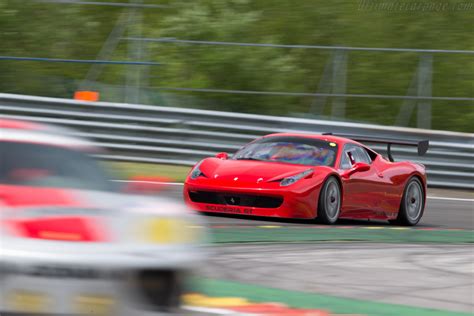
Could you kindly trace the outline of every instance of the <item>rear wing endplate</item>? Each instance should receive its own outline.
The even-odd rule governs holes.
[[[417,151],[419,156],[425,155],[429,148],[429,140],[422,140],[418,141],[399,139],[375,137],[359,135],[343,134],[323,133],[323,135],[331,135],[351,139],[355,141],[362,142],[379,143],[383,144],[387,144],[387,154],[390,161],[392,162],[394,161],[391,150],[391,146],[394,145],[412,146],[417,147]]]

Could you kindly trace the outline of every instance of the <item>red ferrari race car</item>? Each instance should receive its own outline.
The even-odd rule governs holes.
[[[279,133],[261,137],[244,146],[231,157],[224,153],[203,160],[196,164],[187,177],[184,188],[184,199],[191,208],[200,212],[211,212],[288,218],[317,219],[324,224],[334,224],[339,218],[352,219],[367,219],[388,220],[392,223],[407,225],[416,225],[420,220],[424,211],[426,195],[426,173],[423,165],[406,161],[402,162],[393,162],[391,145],[417,146],[419,155],[425,154],[429,145],[428,141],[412,141],[363,137],[355,137],[347,138],[330,134],[317,135],[313,134]],[[355,140],[367,142],[387,144],[388,159]]]

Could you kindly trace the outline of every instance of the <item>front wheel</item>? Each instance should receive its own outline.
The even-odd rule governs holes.
[[[408,182],[405,188],[402,199],[397,219],[389,222],[395,224],[407,226],[413,226],[417,224],[420,220],[423,214],[424,209],[425,205],[424,192],[423,186],[421,182],[418,178],[412,177]]]
[[[326,181],[320,193],[318,204],[318,218],[322,223],[327,224],[334,224],[338,219],[340,213],[342,197],[341,199],[341,190],[338,181],[333,177],[329,177]]]

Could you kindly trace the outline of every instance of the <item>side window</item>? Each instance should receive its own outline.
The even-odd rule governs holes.
[[[342,155],[341,159],[340,168],[346,170],[351,168],[354,163],[361,162],[371,164],[372,160],[368,154],[366,150],[359,146],[351,144],[345,146]]]
[[[376,159],[377,155],[377,153],[376,153],[370,149],[366,148],[363,148],[365,152],[366,152],[369,157],[370,161],[372,162]]]
[[[353,163],[353,159],[352,148],[346,145],[343,150],[340,164],[340,168],[344,170],[350,169]]]
[[[356,162],[361,162],[365,163],[370,164],[372,161],[369,156],[366,150],[361,147],[357,146],[355,146]]]

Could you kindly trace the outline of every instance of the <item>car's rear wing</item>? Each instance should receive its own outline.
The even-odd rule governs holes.
[[[363,142],[378,143],[387,144],[387,154],[390,161],[394,161],[391,151],[391,146],[394,145],[413,146],[417,147],[417,151],[419,156],[425,155],[429,148],[429,140],[424,140],[416,141],[412,140],[398,139],[377,137],[365,136],[361,135],[341,134],[327,133],[323,133],[323,135],[330,135],[342,137],[351,139],[359,142]]]

